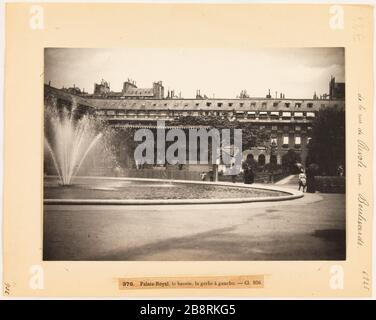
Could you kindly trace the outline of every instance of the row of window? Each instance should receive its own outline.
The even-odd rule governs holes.
[[[260,102],[217,102],[207,101],[205,102],[194,102],[195,107],[205,106],[207,107],[211,107],[215,106],[220,108],[224,106],[233,107],[249,107],[253,108],[260,107],[265,109],[269,106],[278,107],[292,108],[292,107],[296,108],[300,108],[305,105],[308,108],[314,108],[314,102],[301,103],[303,102],[280,102],[276,101],[272,102],[266,102],[268,101]],[[171,102],[170,103],[164,102],[166,103],[153,103],[152,106],[155,107],[159,106],[170,107],[179,107],[181,104],[177,102]],[[187,102],[182,104],[185,107],[189,107],[193,104]],[[137,106],[140,102],[134,102],[132,105],[133,107]],[[325,108],[327,104],[323,103],[319,106]],[[143,103],[142,106],[146,107],[146,103]],[[337,107],[338,105],[336,104],[333,106]]]
[[[288,135],[283,135],[282,138],[282,146],[285,147],[285,148],[289,146],[290,142],[290,136]],[[302,143],[302,139],[301,136],[297,135],[293,137],[294,141],[294,145],[298,147],[300,147]],[[277,138],[271,138],[271,144],[277,145]],[[306,141],[307,144],[309,144],[311,137],[308,137]]]
[[[244,111],[229,112],[213,111],[160,111],[162,112],[154,111],[136,111],[132,110],[124,111],[125,110],[117,111],[112,110],[104,111],[102,110],[97,113],[101,115],[106,115],[113,116],[117,115],[124,116],[122,115],[135,116],[188,116],[197,116],[201,115],[206,116],[224,116],[231,117],[235,115],[240,117],[251,118],[268,118],[266,117],[275,118],[289,118],[293,117],[298,118],[302,118],[305,116],[308,118],[315,118],[315,112],[286,112],[270,111],[272,112],[261,111],[257,112],[253,111],[244,112]]]
[[[224,106],[233,107],[247,107],[256,108],[256,106],[261,106],[261,108],[267,108],[267,106],[280,107],[290,108],[291,107],[300,108],[305,105],[309,108],[313,108],[314,106],[313,102],[308,102],[303,104],[302,102],[283,102],[275,101],[271,103],[266,101],[260,102],[217,102],[207,101],[203,104],[208,107],[216,106],[220,108]],[[203,105],[201,102],[195,102],[195,107],[199,107]],[[184,103],[184,107],[189,107],[190,103],[186,102],[188,103]],[[176,107],[180,104],[177,103],[173,103],[173,106]],[[157,103],[153,103],[153,107],[157,107],[158,105]],[[325,103],[323,103],[319,106],[325,108]],[[170,104],[167,103],[162,104],[166,107]],[[136,106],[136,102],[132,105]]]
[[[270,102],[269,104],[273,106],[274,107],[285,106],[283,107],[289,108],[293,106],[296,108],[298,108],[302,107],[303,103],[299,102],[292,103],[290,102],[274,102],[271,104]],[[239,102],[238,105],[240,107],[249,106],[255,108],[257,104],[256,102],[244,103],[246,102]],[[222,102],[217,102],[216,104],[211,102],[206,102],[206,106],[208,107],[216,105],[217,107],[221,107],[225,104]],[[262,108],[267,108],[268,104],[269,103],[265,101],[260,103]],[[311,102],[309,102],[305,105],[309,108],[313,108],[314,104]],[[229,102],[227,105],[230,107],[234,106],[234,102]],[[196,107],[200,105],[200,103],[196,103]],[[321,104],[322,107],[325,107],[325,104]],[[188,107],[188,104],[184,105]]]
[[[302,129],[303,129],[301,125],[289,126],[285,125],[285,126],[279,128],[285,130],[283,131],[287,131],[294,130],[295,132],[298,131],[302,131]],[[273,131],[277,131],[279,127],[275,125],[268,127],[269,128]],[[267,128],[266,126],[262,125],[258,127],[261,130],[266,130]],[[306,127],[307,131],[308,131],[312,130],[312,127],[310,126],[308,126]]]

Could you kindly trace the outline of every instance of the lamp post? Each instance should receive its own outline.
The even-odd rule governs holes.
[[[277,144],[273,139],[270,145],[270,159],[274,156],[277,148]],[[274,183],[274,165],[275,167],[274,160],[272,164],[270,160],[269,159],[270,167],[270,174],[271,172],[270,181],[272,183]]]

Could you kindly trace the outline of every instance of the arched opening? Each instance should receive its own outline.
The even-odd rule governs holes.
[[[265,164],[265,156],[264,154],[260,154],[258,157],[258,162],[259,166],[264,166]]]
[[[277,156],[275,155],[271,155],[270,158],[270,164],[275,165],[277,165]]]

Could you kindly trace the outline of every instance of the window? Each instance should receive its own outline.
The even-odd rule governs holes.
[[[115,111],[113,111],[109,110],[111,111],[107,111],[107,115],[115,115]]]
[[[199,106],[199,103],[194,104],[197,106]]]
[[[273,118],[279,117],[279,112],[274,111],[273,113],[273,111],[270,113],[271,117],[275,117]]]
[[[308,108],[312,108],[313,107],[313,103],[307,103]]]
[[[285,107],[288,108],[290,107],[290,103],[285,103]]]
[[[244,103],[242,101],[240,104],[240,107],[243,107],[244,105]]]
[[[233,106],[233,103],[229,102],[231,103],[228,103],[229,106]]]
[[[274,131],[275,131],[279,128],[277,126],[273,126],[270,128]]]
[[[267,116],[267,112],[264,111],[260,111],[262,112],[259,112],[259,116],[262,117],[266,117]]]
[[[262,105],[263,108],[266,108],[267,107],[267,103],[265,102],[263,102]]]
[[[222,107],[222,103],[220,102],[218,103],[217,104],[218,107]]]
[[[259,126],[260,130],[265,130],[265,126],[260,126],[260,128]]]
[[[273,107],[277,107],[278,106],[278,102],[274,102],[273,105]]]
[[[297,103],[299,102],[295,103],[295,108],[300,108],[301,107],[301,103]]]
[[[291,112],[283,112],[282,115],[282,117],[291,117]]]
[[[271,138],[271,144],[273,144],[277,145],[277,138]]]
[[[298,118],[303,117],[303,112],[294,112],[294,117],[298,117],[296,118],[300,117]]]
[[[256,107],[256,103],[254,102],[252,102],[251,105],[251,107]]]
[[[315,117],[315,113],[313,112],[308,112],[307,111],[306,116],[311,118]]]
[[[312,138],[310,137],[308,137],[307,140],[307,146],[309,144]]]
[[[296,136],[295,139],[295,145],[296,147],[300,147],[301,143],[301,137],[300,136]]]
[[[289,145],[289,136],[288,135],[284,135],[283,138],[283,146],[286,147]]]
[[[206,106],[210,107],[208,106],[211,106],[211,104],[212,103],[208,102],[207,101]]]
[[[295,126],[295,130],[297,131],[301,131],[301,126],[297,126],[299,125]]]

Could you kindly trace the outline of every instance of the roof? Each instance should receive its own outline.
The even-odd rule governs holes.
[[[345,100],[327,100],[299,99],[278,99],[256,98],[234,99],[128,99],[118,99],[91,97],[83,97],[70,93],[65,92],[59,89],[45,85],[45,94],[50,92],[70,100],[74,97],[79,104],[91,106],[97,109],[112,110],[122,109],[127,110],[163,110],[212,111],[234,111],[234,110],[249,111],[315,111],[327,106],[334,105],[344,108],[345,104]],[[153,90],[151,89],[138,89],[141,90]]]

